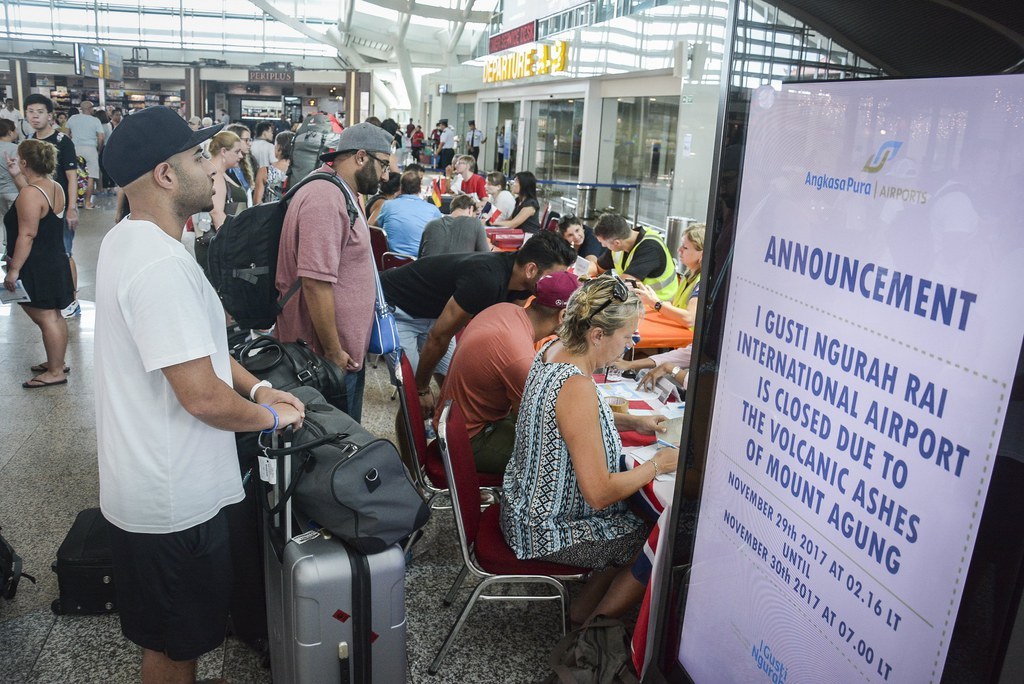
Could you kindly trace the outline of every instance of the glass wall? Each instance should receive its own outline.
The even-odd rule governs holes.
[[[599,170],[597,179],[599,183],[639,184],[639,222],[663,227],[668,213],[678,150],[677,139],[680,97],[666,97],[631,97],[605,98],[602,103],[602,124],[600,138],[603,142],[599,154]],[[635,198],[626,196],[626,190],[602,189],[598,192],[597,203],[599,207],[610,206],[632,216]]]
[[[531,163],[527,166],[540,180],[578,180],[579,174],[580,148],[583,124],[583,113],[584,103],[582,99],[566,99],[564,100],[544,100],[531,103],[534,132],[530,154]]]

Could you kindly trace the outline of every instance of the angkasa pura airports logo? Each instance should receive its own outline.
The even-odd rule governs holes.
[[[873,157],[868,159],[862,170],[869,173],[878,173],[890,159],[896,157],[903,144],[901,141],[885,141],[879,148]]]
[[[847,192],[872,198],[885,200],[896,199],[907,203],[925,205],[928,200],[928,194],[926,190],[898,185],[887,185],[877,181],[861,180],[850,175],[845,177],[824,173],[813,173],[808,170],[805,175],[804,184],[815,188],[820,191],[825,190]],[[861,170],[862,173],[877,174],[899,155],[904,143],[900,141],[891,140],[883,142],[873,156],[868,159]],[[897,178],[902,179],[907,177],[900,174]]]

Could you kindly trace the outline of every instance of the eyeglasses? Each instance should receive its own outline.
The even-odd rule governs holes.
[[[382,160],[373,154],[366,152],[367,156],[374,160],[382,165],[382,173],[387,173],[390,168],[390,162]]]
[[[615,275],[613,286],[612,296],[593,312],[588,319],[588,325],[592,325],[593,320],[602,312],[616,300],[623,304],[628,300],[629,294],[629,289],[625,282],[619,277]]]

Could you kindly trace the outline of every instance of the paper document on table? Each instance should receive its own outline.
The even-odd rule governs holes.
[[[605,396],[615,396],[624,398],[629,400],[655,402],[657,401],[657,395],[653,393],[637,389],[635,381],[621,381],[623,382],[603,383],[598,385],[599,391]]]
[[[4,304],[21,303],[26,303],[31,302],[31,298],[25,289],[21,279],[16,281],[14,291],[10,291],[5,288],[0,288],[0,303]]]
[[[634,459],[637,463],[637,467],[654,457],[659,450],[668,446],[673,446],[659,441],[647,446],[631,447],[625,447],[623,450],[627,457]],[[672,481],[675,476],[671,473],[662,473],[657,476],[656,480],[661,482]]]
[[[591,264],[592,263],[585,258],[578,255],[576,261],[573,267],[573,271],[577,277],[583,277],[588,275]]]

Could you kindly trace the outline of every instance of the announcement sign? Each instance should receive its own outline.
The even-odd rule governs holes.
[[[697,684],[712,682],[928,682],[940,679],[969,564],[1024,329],[1024,238],[1021,176],[1024,157],[1024,76],[958,79],[800,84],[757,92],[751,111],[711,442],[679,658]]]

